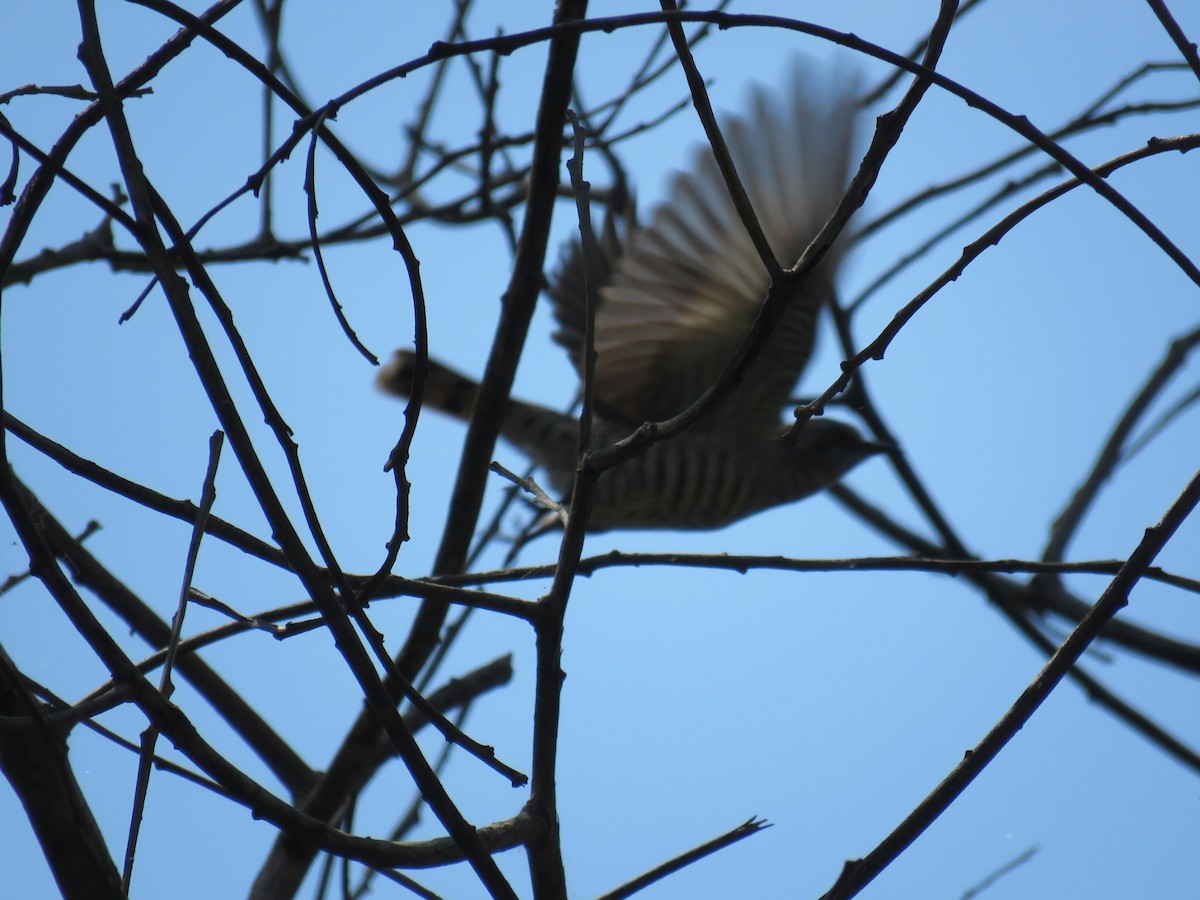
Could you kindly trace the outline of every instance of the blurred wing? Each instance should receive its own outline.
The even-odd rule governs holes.
[[[567,244],[564,248],[556,271],[547,288],[558,328],[554,335],[554,340],[566,349],[573,364],[582,377],[582,358],[586,328],[585,279],[581,242],[577,239]],[[633,197],[621,190],[612,200],[600,232],[596,235],[600,254],[596,272],[590,273],[598,285],[605,285],[611,282],[617,261],[621,256],[629,234],[636,226],[636,205]]]
[[[738,217],[709,147],[698,149],[691,170],[676,175],[647,227],[630,229],[623,254],[614,261],[606,256],[607,278],[596,317],[596,400],[600,408],[631,423],[668,418],[683,410],[721,374],[753,324],[770,281]],[[794,263],[840,201],[846,183],[855,114],[851,85],[831,81],[819,86],[809,71],[796,65],[789,90],[774,98],[759,87],[751,94],[745,116],[728,117],[721,123],[731,155],[773,251],[786,268]],[[780,412],[811,352],[815,317],[828,292],[839,253],[836,246],[792,307],[754,368],[713,425],[734,418],[747,425],[778,425]],[[562,312],[581,302],[556,298],[561,343],[569,347],[581,345],[581,315],[570,328]]]

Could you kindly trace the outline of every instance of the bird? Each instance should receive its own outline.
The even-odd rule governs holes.
[[[627,436],[642,423],[670,419],[693,403],[723,372],[755,321],[771,280],[735,208],[708,143],[693,150],[690,166],[675,174],[647,224],[638,224],[635,200],[627,191],[610,206],[601,233],[593,280],[599,285],[594,319],[593,446],[601,447]],[[601,473],[586,529],[593,532],[623,529],[717,529],[765,509],[798,500],[834,484],[859,463],[887,449],[846,423],[822,417],[810,420],[797,434],[788,435],[780,416],[812,352],[817,314],[830,297],[843,249],[836,243],[806,282],[740,385],[716,409],[686,430]],[[772,251],[785,267],[797,260],[838,204],[847,185],[857,113],[849,79],[823,81],[796,64],[784,91],[753,87],[742,112],[723,117],[720,129]],[[559,497],[569,496],[578,461],[579,421],[570,415],[511,397],[503,416],[500,435],[530,457]],[[566,246],[546,290],[558,326],[553,339],[565,348],[582,377],[585,314],[583,251],[578,239]],[[480,389],[476,381],[431,359],[424,388],[425,406],[468,420]],[[410,395],[415,367],[414,352],[401,348],[376,377],[383,391],[402,397]]]

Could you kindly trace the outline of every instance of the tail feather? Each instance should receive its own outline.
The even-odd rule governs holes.
[[[501,435],[526,453],[549,473],[551,484],[560,494],[569,488],[575,465],[578,441],[578,422],[570,416],[511,398],[506,403],[505,414],[501,423]],[[469,419],[479,396],[479,386],[477,382],[430,358],[422,402],[425,406],[465,421]],[[412,350],[400,349],[378,373],[375,384],[387,393],[406,398],[411,395],[415,375],[416,357]]]
[[[424,385],[423,403],[437,410],[464,420],[469,419],[478,395],[478,383],[431,359],[428,364],[428,373]],[[411,350],[399,349],[394,356],[378,373],[376,383],[379,388],[388,393],[405,398],[411,395],[415,375],[416,357]]]

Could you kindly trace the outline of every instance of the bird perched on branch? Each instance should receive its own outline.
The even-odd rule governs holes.
[[[696,149],[690,169],[675,175],[648,225],[637,225],[632,199],[609,210],[591,278],[600,288],[594,323],[595,369],[593,446],[600,447],[625,437],[643,422],[667,420],[687,408],[722,374],[755,322],[771,280],[731,200],[710,147]],[[601,474],[588,525],[592,531],[626,528],[711,529],[773,506],[798,500],[836,482],[858,463],[883,449],[843,422],[814,418],[793,438],[785,438],[780,416],[810,355],[817,313],[830,295],[841,252],[836,244],[800,289],[762,351],[732,395],[692,427]],[[796,261],[836,207],[847,185],[855,112],[849,85],[817,85],[798,66],[789,88],[776,97],[754,89],[744,115],[724,118],[721,130],[770,247],[784,268]],[[568,415],[511,398],[500,434],[533,458],[560,497],[568,496],[577,464],[579,423]],[[555,336],[582,374],[585,315],[583,252],[577,241],[567,248],[548,290],[559,328]],[[431,360],[424,396],[426,406],[468,419],[478,393],[477,383]],[[410,394],[414,367],[413,352],[402,349],[378,375],[379,387],[400,397]]]

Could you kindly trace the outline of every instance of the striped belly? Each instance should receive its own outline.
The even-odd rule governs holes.
[[[601,476],[589,523],[589,530],[602,531],[620,527],[647,528],[713,529],[785,499],[781,485],[776,498],[772,499],[771,471],[764,471],[762,454],[748,454],[740,447],[731,452],[727,441],[717,442],[706,436],[684,435],[678,439],[656,445],[639,457],[629,460]]]

